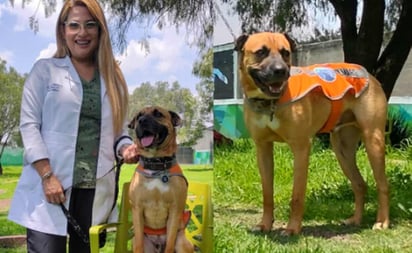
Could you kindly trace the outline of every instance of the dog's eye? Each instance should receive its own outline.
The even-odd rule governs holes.
[[[283,48],[283,49],[280,50],[280,53],[283,58],[286,59],[290,57],[290,52],[287,50]]]
[[[268,48],[264,46],[265,47],[263,47],[255,52],[254,54],[260,59],[267,57],[268,53],[269,55],[269,50]]]
[[[153,111],[153,115],[158,118],[164,117],[163,116],[163,115],[160,111],[156,109],[156,110]]]

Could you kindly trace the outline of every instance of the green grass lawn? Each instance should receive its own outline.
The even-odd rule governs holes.
[[[21,167],[13,166],[4,166],[4,174],[0,178],[0,200],[10,199],[12,196],[21,172]],[[181,165],[185,175],[189,182],[203,182],[212,185],[213,181],[213,172],[212,165]],[[18,235],[25,234],[25,229],[22,227],[14,223],[7,220],[7,209],[1,210],[0,208],[0,236],[11,235]],[[135,170],[135,165],[126,164],[122,166],[119,182],[119,193],[118,202],[120,202],[123,183],[130,181]],[[107,241],[107,248],[105,252],[109,252],[111,251],[114,239],[114,235],[110,234]],[[0,248],[0,253],[7,252],[26,252],[25,247],[14,249],[4,249]]]
[[[407,147],[402,150],[388,148],[386,164],[391,193],[391,228],[383,231],[370,230],[375,220],[377,205],[375,183],[362,145],[358,153],[358,165],[368,185],[368,190],[362,226],[342,226],[339,222],[352,214],[353,206],[353,196],[349,182],[343,175],[331,150],[321,149],[319,145],[314,145],[311,156],[302,235],[287,237],[280,236],[280,228],[287,223],[292,184],[292,156],[287,146],[280,144],[275,144],[275,191],[274,198],[276,206],[274,228],[270,233],[255,233],[250,231],[251,227],[259,222],[262,210],[261,184],[256,164],[254,144],[249,140],[237,140],[233,146],[216,148],[214,154],[215,161],[214,166],[182,166],[189,181],[207,182],[213,184],[214,228],[214,252],[242,253],[257,252],[353,252],[412,252],[412,147]],[[5,167],[5,175],[0,176],[0,199],[10,198],[20,173],[20,168]],[[22,233],[22,229],[6,220],[6,211],[0,211],[0,235]],[[130,180],[135,166],[123,165],[119,184]],[[113,240],[112,234],[108,241],[109,247]],[[16,250],[6,252],[25,252]]]
[[[387,174],[391,188],[391,228],[384,231],[371,230],[376,214],[377,203],[375,185],[371,171],[362,146],[358,153],[358,165],[368,185],[368,190],[363,223],[360,227],[352,226],[342,226],[339,222],[352,215],[353,205],[353,197],[350,185],[339,167],[332,151],[328,149],[320,149],[316,144],[313,148],[310,163],[306,203],[302,234],[297,236],[283,237],[280,233],[280,228],[286,224],[289,216],[289,204],[292,186],[292,171],[293,159],[288,147],[283,144],[275,144],[275,192],[274,196],[275,206],[275,219],[273,231],[269,233],[257,233],[251,232],[250,228],[260,221],[262,210],[261,184],[256,163],[254,146],[251,140],[241,140],[235,142],[233,146],[215,148],[214,159],[214,189],[213,193],[214,213],[214,252],[364,252],[412,252],[412,162],[412,147],[402,151],[396,150],[387,150]]]

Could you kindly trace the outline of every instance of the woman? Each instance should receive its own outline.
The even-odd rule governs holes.
[[[117,218],[117,213],[113,211],[115,184],[115,172],[112,167],[116,155],[123,158],[125,163],[137,163],[136,149],[127,133],[126,120],[128,100],[128,93],[124,78],[114,58],[107,26],[103,11],[96,0],[68,0],[64,4],[59,16],[56,28],[57,50],[53,58],[39,60],[33,67],[25,83],[22,99],[20,129],[24,145],[24,167],[10,208],[9,219],[27,228],[27,252],[55,253],[66,252],[66,235],[69,234],[69,252],[89,252],[89,246],[70,225],[59,204],[63,202],[69,211],[87,235],[91,225],[112,221]]]

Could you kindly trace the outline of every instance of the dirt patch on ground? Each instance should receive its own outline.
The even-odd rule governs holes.
[[[26,236],[24,235],[12,235],[10,236],[0,236],[0,249],[9,248],[21,247],[22,246],[26,243]],[[11,199],[0,199],[0,212],[5,212],[9,210]]]
[[[8,210],[10,205],[11,199],[0,199],[0,212],[6,211]]]
[[[26,236],[24,235],[14,235],[12,236],[0,236],[0,249],[6,248],[10,248],[21,247],[26,244]]]

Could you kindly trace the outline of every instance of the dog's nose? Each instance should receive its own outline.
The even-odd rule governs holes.
[[[288,76],[288,71],[287,66],[286,68],[285,64],[284,64],[277,62],[273,63],[272,63],[270,67],[273,80],[274,79],[283,78],[287,76]]]
[[[147,118],[146,116],[143,116],[139,118],[138,121],[139,125],[144,124],[146,123],[148,119]]]

